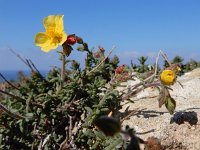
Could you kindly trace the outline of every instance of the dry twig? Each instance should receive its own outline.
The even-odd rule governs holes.
[[[100,67],[103,62],[109,57],[116,47],[114,45],[111,50],[110,50],[108,54],[98,65],[85,75],[87,75],[87,76],[91,73],[93,72]]]

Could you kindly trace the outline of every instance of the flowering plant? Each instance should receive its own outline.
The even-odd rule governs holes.
[[[119,59],[116,55],[112,58],[109,57],[114,48],[110,50],[109,54],[105,57],[105,49],[102,47],[98,47],[97,51],[90,50],[88,44],[81,38],[74,34],[67,35],[64,30],[63,15],[52,15],[45,18],[43,22],[46,31],[37,33],[35,37],[35,44],[41,48],[44,52],[48,52],[62,45],[63,50],[60,52],[62,63],[61,69],[56,67],[49,71],[47,78],[43,77],[31,60],[23,60],[31,70],[32,74],[30,78],[26,77],[21,73],[19,83],[12,83],[6,80],[10,87],[4,91],[0,89],[0,92],[8,96],[2,96],[2,103],[0,107],[5,114],[2,114],[0,122],[2,125],[0,128],[0,149],[38,149],[42,150],[46,149],[51,150],[57,149],[61,150],[70,149],[113,149],[120,146],[121,149],[132,149],[139,150],[139,142],[147,146],[152,145],[136,136],[134,130],[128,127],[124,131],[121,127],[122,122],[126,119],[135,114],[138,110],[132,110],[126,117],[119,111],[122,107],[122,102],[126,100],[133,103],[129,98],[133,96],[148,87],[160,87],[159,108],[164,104],[172,115],[176,106],[175,100],[170,95],[168,87],[176,82],[176,73],[177,65],[174,66],[169,63],[169,67],[160,72],[155,64],[153,72],[148,72],[148,75],[139,74],[137,79],[140,82],[122,91],[117,90],[116,86],[120,86],[121,82],[129,80],[135,80],[132,70],[128,66],[124,65],[118,66]],[[66,56],[69,56],[75,45],[78,43],[77,50],[87,54],[84,67],[80,69],[80,64],[77,60],[66,59]],[[143,73],[147,70],[144,64],[146,58],[141,58],[142,66],[139,73]],[[131,141],[129,142],[120,134],[130,137]],[[67,70],[66,65],[70,65]],[[155,138],[150,138],[151,142]],[[162,54],[161,50],[158,54]],[[138,77],[143,75],[143,78]]]

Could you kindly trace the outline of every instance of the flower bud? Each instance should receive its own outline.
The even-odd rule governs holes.
[[[94,54],[95,59],[96,58],[100,58],[100,54],[101,53],[97,52],[95,53]]]
[[[102,47],[100,46],[98,47],[100,52],[104,53],[105,51],[106,50]]]
[[[176,80],[176,75],[174,71],[170,70],[166,70],[162,71],[162,73],[160,74],[160,78],[161,82],[165,85],[173,85]]]
[[[115,73],[118,74],[122,73],[124,71],[125,65],[124,63],[123,65],[122,65],[117,68],[116,67]]]
[[[71,34],[73,35],[69,35],[67,38],[67,42],[66,40],[67,44],[72,45],[74,45],[77,41],[75,34]]]

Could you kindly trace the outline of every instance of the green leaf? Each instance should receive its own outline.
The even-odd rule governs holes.
[[[159,103],[159,108],[161,108],[163,104],[167,103],[166,102],[167,97],[171,97],[170,96],[168,89],[166,87],[162,87],[160,91],[160,94],[158,99]]]
[[[92,114],[93,110],[89,107],[86,106],[85,109],[89,114]]]
[[[97,149],[97,148],[100,143],[98,142],[97,142],[90,148],[93,150]]]
[[[96,137],[98,137],[100,139],[104,139],[105,137],[105,136],[102,132],[96,131],[94,131]]]
[[[105,112],[109,111],[109,108],[101,108],[101,110],[100,108],[101,112]]]
[[[173,114],[176,107],[176,101],[171,97],[167,97],[166,100],[165,105],[167,109],[171,115]]]
[[[105,150],[110,150],[119,149],[117,147],[122,143],[122,139],[120,138],[116,139],[111,141],[113,142],[110,142],[110,145],[105,148]],[[135,149],[134,148],[134,150],[135,150]]]

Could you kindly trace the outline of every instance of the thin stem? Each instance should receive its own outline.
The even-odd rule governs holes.
[[[0,103],[0,109],[2,110],[11,117],[12,117],[16,119],[33,119],[33,117],[23,116],[19,114],[14,113],[9,110],[3,105]]]
[[[72,122],[73,124],[72,120],[72,116],[69,116],[70,123],[69,128],[69,136],[70,140],[72,136]]]
[[[64,52],[62,52],[62,65],[61,72],[61,76],[62,84],[64,82],[65,78],[65,67],[66,61]]]
[[[2,90],[0,90],[0,94],[1,93],[5,94],[15,99],[20,101],[21,103],[26,104],[26,99],[24,99],[18,96]],[[32,102],[31,101],[30,105],[36,106],[40,108],[43,108],[45,106]]]
[[[158,67],[158,63],[161,52],[161,50],[160,50],[156,58],[155,70],[154,75],[158,74],[157,73]]]
[[[30,65],[31,64],[32,67],[36,70],[39,75],[43,77],[40,72],[36,67],[32,61],[32,60],[29,59],[28,61]]]
[[[10,82],[0,73],[1,78],[3,78],[5,82],[6,82],[11,86],[16,89],[19,90],[19,88],[15,86],[15,85]]]
[[[107,59],[114,50],[116,47],[114,45],[111,50],[110,50],[108,55],[94,68],[89,72],[85,75],[88,75],[93,72],[100,67],[103,62]]]
[[[128,119],[128,118],[130,118],[131,116],[134,115],[135,113],[138,113],[139,111],[141,111],[141,110],[139,110],[139,108],[136,108],[135,110],[132,111],[128,115],[121,119],[120,122],[122,124],[124,120]],[[142,110],[143,110],[143,109]]]
[[[26,100],[16,95],[14,95],[5,91],[1,90],[0,89],[0,93],[6,94],[7,95],[13,97],[13,98],[18,100],[24,104],[26,104]]]
[[[171,65],[171,63],[168,59],[166,55],[166,53],[165,55],[161,49],[160,52],[162,56],[167,62],[169,65],[170,67]]]
[[[27,59],[25,60],[17,53],[11,48],[9,46],[8,49],[9,50],[16,56],[26,65],[32,70],[30,71],[34,71]]]

